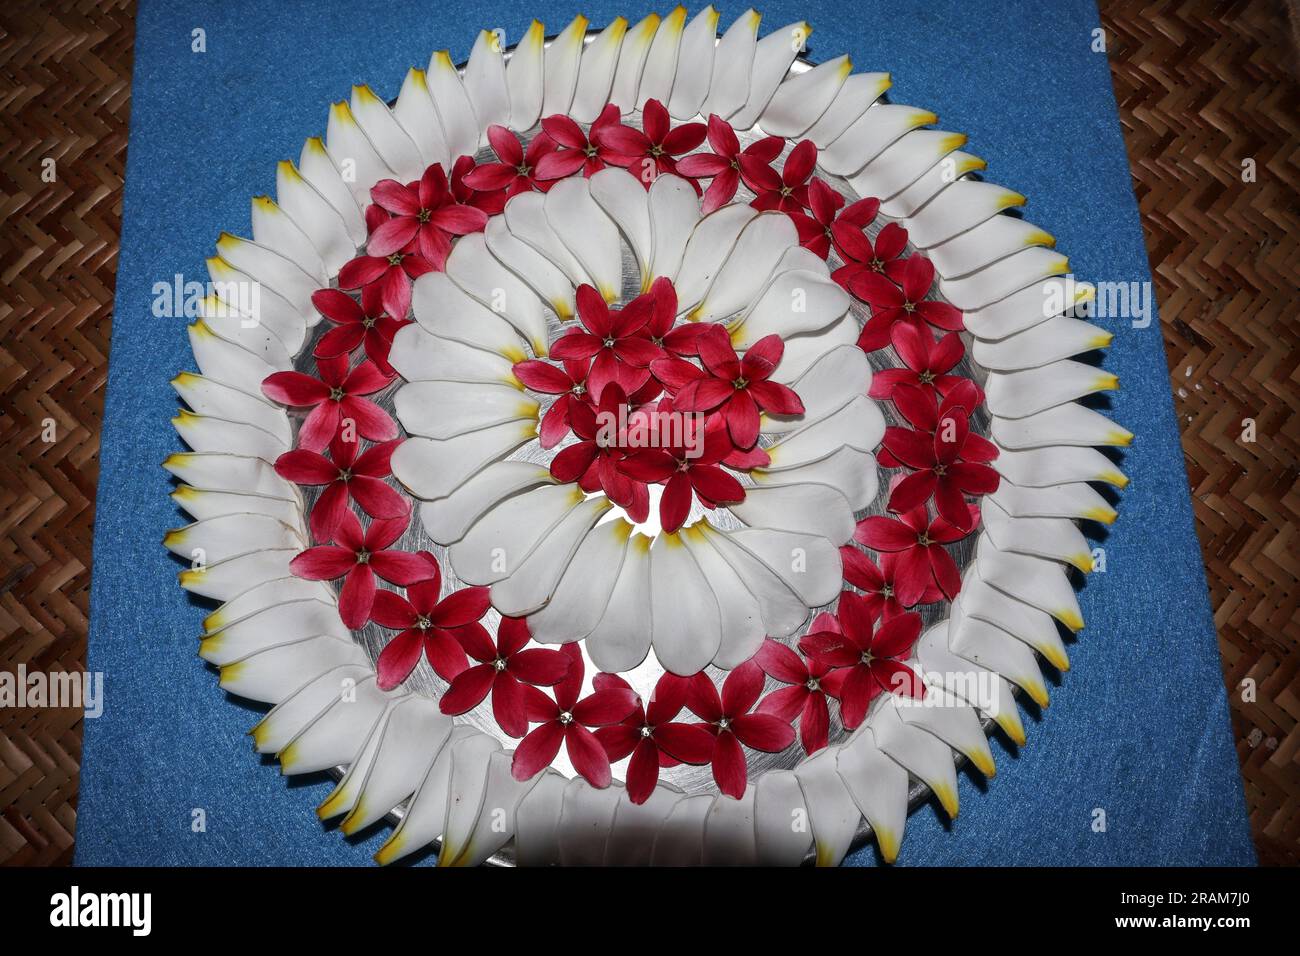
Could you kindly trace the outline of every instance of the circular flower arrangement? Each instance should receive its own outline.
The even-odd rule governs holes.
[[[1072,356],[1106,345],[1110,336],[1072,316],[1090,290],[1073,284],[1049,234],[1002,212],[1024,197],[965,175],[983,166],[927,112],[883,101],[888,75],[856,72],[844,56],[811,68],[797,58],[810,29],[795,23],[760,38],[752,10],[717,37],[717,13],[676,11],[589,35],[581,16],[547,44],[538,22],[508,55],[484,32],[462,72],[442,53],[409,74],[391,107],[363,86],[331,109],[328,133],[278,170],[278,200],[254,199],[252,241],[223,236],[209,265],[215,289],[189,333],[200,372],[173,381],[186,406],[174,423],[191,450],[165,462],[182,483],[173,497],[196,520],[164,541],[193,564],[181,585],[222,605],[205,619],[201,652],[230,692],[273,705],[253,734],[288,774],[347,768],[318,813],[351,834],[398,809],[401,821],[376,858],[385,864],[438,841],[440,865],[480,863],[505,850],[519,863],[836,862],[868,831],[887,861],[896,858],[915,780],[956,814],[955,754],[992,775],[986,725],[1024,743],[1015,693],[1048,702],[1038,658],[1068,668],[1060,630],[1083,627],[1067,567],[1092,568],[1078,521],[1115,518],[1091,482],[1126,483],[1097,445],[1126,445],[1132,435],[1075,401],[1116,381]]]

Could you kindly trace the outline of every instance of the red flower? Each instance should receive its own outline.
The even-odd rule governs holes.
[[[551,357],[558,360],[593,359],[587,384],[593,400],[599,401],[606,383],[617,382],[628,396],[643,386],[651,375],[647,366],[663,355],[663,351],[639,334],[654,312],[654,300],[650,294],[640,295],[620,310],[611,310],[594,287],[584,284],[577,289],[576,302],[579,319],[583,328],[572,328],[555,342],[551,349]]]
[[[534,177],[544,181],[562,179],[582,169],[586,178],[610,164],[625,165],[622,160],[627,159],[600,143],[597,137],[599,131],[609,126],[618,124],[621,114],[617,104],[610,103],[602,111],[590,128],[590,138],[575,121],[567,116],[558,114],[541,120],[543,130],[559,148],[546,153],[537,160]]]
[[[787,213],[795,224],[801,245],[825,259],[829,254],[833,239],[832,228],[837,215],[845,202],[844,197],[819,178],[813,178],[808,189],[808,199],[811,216],[801,211]]]
[[[798,643],[801,651],[824,667],[849,668],[840,689],[841,719],[846,729],[853,729],[860,725],[867,713],[870,704],[882,690],[918,699],[924,697],[924,685],[917,672],[900,661],[908,656],[921,630],[920,614],[908,613],[881,624],[873,633],[873,618],[865,601],[858,595],[848,591],[841,593],[838,611],[839,630],[809,633]]]
[[[485,587],[465,587],[440,600],[442,580],[440,567],[432,554],[421,550],[418,554],[432,567],[432,577],[407,586],[405,598],[393,591],[381,589],[376,593],[370,620],[386,628],[400,629],[400,633],[385,645],[376,662],[379,689],[387,691],[399,685],[410,675],[423,653],[437,674],[450,682],[467,668],[467,660],[462,644],[490,640],[479,621],[489,608],[489,589]]]
[[[514,133],[502,125],[490,125],[487,131],[487,137],[499,161],[495,163],[479,164],[464,177],[464,183],[476,190],[493,192],[504,189],[507,198],[536,189],[546,193],[555,181],[540,180],[536,174],[538,163],[542,157],[558,149],[556,142],[543,132],[532,139],[525,150]]]
[[[751,711],[762,693],[764,682],[763,670],[751,659],[730,672],[723,685],[721,695],[710,678],[702,672],[692,677],[687,699],[687,707],[706,722],[716,737],[711,761],[714,779],[722,793],[737,799],[743,796],[747,780],[747,771],[742,745],[765,752],[779,752],[793,743],[795,732],[789,723],[772,714]]]
[[[373,255],[358,256],[344,265],[337,276],[339,289],[349,290],[362,289],[363,294],[372,286],[378,289],[383,310],[390,316],[404,320],[410,308],[412,280],[435,269],[434,265],[416,252],[413,245],[384,257]],[[383,211],[372,205],[368,210],[376,210],[378,216],[367,215],[367,223],[384,215]]]
[[[376,595],[376,575],[393,584],[408,586],[431,576],[435,572],[423,555],[387,549],[406,531],[410,515],[373,521],[363,533],[357,517],[350,510],[344,512],[333,537],[333,544],[316,546],[303,551],[289,563],[293,575],[311,580],[332,580],[345,577],[339,600],[339,614],[345,626],[353,630],[360,629],[369,619]]]
[[[927,390],[933,389],[938,396],[944,396],[960,383],[968,380],[958,375],[949,374],[965,354],[959,333],[948,333],[936,341],[928,329],[916,322],[896,322],[890,332],[891,342],[906,367],[880,370],[875,373],[869,392],[870,397],[880,399],[893,399],[897,386],[906,385]]]
[[[652,303],[651,315],[640,334],[665,352],[678,356],[696,355],[698,351],[697,337],[710,331],[710,323],[684,323],[675,326],[678,301],[674,286],[669,278],[661,276],[655,280],[648,293]]]
[[[706,426],[700,416],[682,415],[673,411],[671,400],[660,402],[659,412],[677,420],[680,426],[669,430],[677,433],[652,442],[652,446],[631,453],[617,466],[623,473],[638,481],[653,483],[666,482],[660,501],[660,519],[664,532],[676,532],[685,521],[689,513],[693,492],[711,507],[715,504],[741,502],[745,497],[744,488],[736,478],[717,464],[732,454],[732,447],[725,422],[718,417]]]
[[[466,181],[478,166],[473,157],[468,155],[462,155],[453,164],[449,184],[449,190],[454,201],[482,212],[489,218],[502,212],[509,197],[505,189],[488,190],[475,188]]]
[[[897,520],[881,516],[868,517],[857,523],[853,539],[878,552],[896,553],[898,557],[894,572],[895,592],[900,603],[909,607],[921,602],[935,583],[950,600],[957,595],[961,586],[960,573],[953,558],[943,546],[964,538],[967,533],[939,516],[931,519],[924,506],[902,513]],[[970,527],[979,521],[979,511],[974,505],[968,506]]]
[[[675,390],[674,403],[678,411],[708,412],[719,409],[724,416],[733,442],[738,449],[750,449],[757,441],[760,424],[759,410],[775,414],[801,414],[805,408],[796,393],[787,386],[768,380],[782,358],[785,345],[777,334],[765,336],[747,350],[743,359],[739,358],[724,329],[716,325],[714,333],[698,337],[698,352],[704,367],[703,371],[684,361],[656,362],[652,368],[656,376],[669,388]]]
[[[622,507],[635,522],[644,521],[648,513],[648,491],[645,484],[635,481],[621,471],[619,464],[626,455],[628,430],[636,425],[637,420],[629,410],[626,396],[617,384],[610,384],[603,392],[597,407],[581,401],[570,401],[568,412],[570,426],[578,440],[562,449],[551,462],[550,470],[553,477],[560,482],[577,482],[582,489],[590,493],[601,489],[615,504]]]
[[[539,431],[541,446],[548,449],[559,443],[570,430],[570,403],[587,401],[588,394],[587,381],[591,362],[587,360],[566,360],[558,367],[542,360],[531,359],[514,364],[513,369],[515,377],[528,388],[538,393],[558,395],[541,420]]]
[[[781,153],[785,141],[779,136],[769,136],[759,140],[742,150],[738,139],[731,125],[716,114],[710,114],[707,130],[708,141],[714,152],[693,154],[677,160],[677,174],[694,179],[712,177],[712,182],[704,194],[702,213],[707,214],[731,202],[742,179],[755,193],[759,192],[758,183],[764,172]]]
[[[384,257],[410,248],[437,269],[442,269],[451,250],[451,237],[483,230],[488,217],[483,211],[454,201],[442,164],[435,163],[427,169],[419,181],[405,186],[392,179],[381,180],[370,190],[373,201],[393,216],[372,231],[367,244],[369,256]]]
[[[958,331],[964,328],[962,313],[950,304],[925,300],[933,282],[934,268],[928,259],[920,255],[912,255],[902,262],[901,289],[882,274],[866,271],[848,278],[846,286],[850,292],[870,305],[872,314],[858,338],[859,347],[868,352],[878,350],[888,344],[893,323],[903,320],[923,320],[943,330]]]
[[[530,720],[537,719],[538,707],[550,701],[536,689],[536,685],[550,686],[564,680],[571,671],[570,657],[559,650],[539,647],[525,648],[529,638],[526,622],[523,618],[501,618],[495,643],[482,627],[461,629],[456,635],[463,649],[479,663],[463,670],[455,676],[440,702],[441,712],[453,716],[465,713],[477,706],[491,693],[493,715],[499,726],[510,736],[521,737],[527,733]]]
[[[758,706],[758,712],[773,715],[788,723],[798,718],[801,743],[806,753],[811,754],[827,746],[829,739],[829,714],[827,695],[838,698],[846,675],[844,671],[834,669],[817,660],[806,661],[788,646],[768,638],[759,649],[754,659],[766,674],[780,682],[791,685],[768,694]],[[824,612],[813,622],[813,632],[839,628],[834,616]]]
[[[579,700],[584,671],[581,650],[577,643],[569,643],[557,652],[569,660],[568,674],[553,688],[554,701],[538,693],[533,718],[544,721],[527,734],[516,749],[512,765],[513,776],[520,781],[528,780],[551,764],[563,742],[575,770],[594,787],[605,788],[611,781],[610,759],[603,746],[589,728],[608,726],[623,721],[637,706],[637,695],[627,685],[601,681],[592,694]]]
[[[299,447],[319,452],[338,434],[341,424],[347,421],[354,422],[357,433],[371,441],[387,441],[398,437],[397,427],[389,415],[374,402],[362,397],[383,389],[393,380],[381,372],[372,361],[366,360],[350,370],[347,355],[317,360],[320,379],[295,371],[275,372],[261,383],[264,395],[284,405],[312,408],[298,434]]]
[[[782,171],[779,175],[770,165],[764,166],[754,165],[747,169],[746,182],[757,195],[750,205],[762,211],[777,210],[789,213],[800,213],[809,206],[809,180],[815,168],[818,152],[816,145],[810,140],[802,140],[794,147],[788,156]]]
[[[337,289],[322,289],[312,294],[312,303],[324,318],[335,325],[318,340],[312,354],[317,358],[333,358],[350,353],[364,343],[366,355],[384,375],[396,374],[388,361],[394,336],[399,329],[410,324],[410,320],[394,318],[386,313],[382,300],[382,290],[378,283],[362,288],[360,305],[353,297]]]
[[[642,804],[648,799],[657,784],[660,768],[680,763],[705,764],[711,759],[715,742],[713,736],[699,725],[674,721],[684,706],[690,683],[689,679],[665,672],[657,682],[648,707],[642,707],[639,697],[631,715],[619,723],[599,728],[595,733],[612,763],[631,755],[626,774],[628,796],[634,804]],[[628,686],[621,678],[601,674],[593,682],[596,688]]]
[[[846,544],[840,550],[843,566],[844,580],[861,591],[874,618],[886,621],[905,613],[906,607],[899,597],[898,573],[899,555],[893,552],[885,552],[880,555],[879,567],[862,550]],[[927,572],[925,589],[916,603],[923,604],[933,603],[944,597],[943,593],[933,582],[931,575]]]
[[[696,148],[704,141],[708,131],[705,124],[696,122],[686,123],[673,127],[667,109],[657,99],[649,99],[643,108],[642,121],[643,131],[624,124],[611,124],[592,130],[592,139],[601,147],[618,155],[606,161],[624,167],[637,166],[636,174],[647,190],[658,174],[677,172],[677,157]]]
[[[275,470],[282,478],[303,485],[327,485],[313,507],[309,518],[311,535],[318,542],[330,541],[348,508],[349,499],[354,500],[372,518],[397,518],[407,514],[408,506],[402,496],[382,479],[391,474],[390,457],[401,440],[379,443],[358,455],[359,441],[347,442],[336,436],[330,444],[330,460],[317,452],[301,448],[284,453],[275,462]]]
[[[933,496],[939,514],[959,529],[969,530],[970,515],[963,496],[989,494],[999,486],[999,474],[986,463],[990,454],[996,455],[996,449],[987,441],[970,441],[968,417],[964,407],[949,408],[936,423],[936,430],[931,434],[895,426],[886,429],[883,445],[892,458],[915,470],[895,484],[891,492],[888,506],[891,511],[904,512],[923,504]],[[914,388],[903,384],[897,388],[898,392]]]
[[[865,227],[875,220],[881,202],[873,197],[856,202],[846,209],[831,228],[833,242],[845,265],[835,271],[831,277],[847,289],[853,277],[871,273],[882,274],[901,284],[905,261],[898,258],[906,249],[908,231],[895,222],[888,223],[880,230],[874,244],[865,232]]]

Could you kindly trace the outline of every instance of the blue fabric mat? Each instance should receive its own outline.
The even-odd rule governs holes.
[[[180,447],[168,420],[176,403],[167,379],[191,365],[183,319],[153,317],[153,283],[207,279],[202,265],[221,229],[248,235],[249,197],[274,191],[274,162],[298,155],[304,137],[324,132],[327,104],[363,80],[392,97],[408,64],[424,65],[435,46],[464,59],[479,27],[503,27],[512,43],[536,12],[554,33],[578,10],[568,4],[479,0],[467,21],[463,5],[447,3],[167,3],[143,0],[138,20],[124,221],[103,440],[93,579],[90,667],[105,673],[105,714],[86,722],[77,845],[80,864],[365,864],[384,835],[377,830],[351,842],[319,825],[312,810],[329,788],[325,780],[285,781],[244,735],[257,715],[218,690],[214,674],[195,657],[202,609],[176,586],[177,565],[158,544],[163,530],[181,523],[160,460]],[[1108,319],[1116,338],[1105,364],[1124,381],[1110,412],[1139,436],[1122,463],[1132,481],[1107,540],[1107,572],[1093,575],[1081,598],[1088,628],[1070,650],[1075,668],[1060,681],[1046,716],[1027,719],[1029,744],[1018,754],[997,753],[1000,774],[988,783],[963,777],[961,816],[950,825],[928,806],[913,816],[902,851],[904,864],[1247,864],[1254,863],[1159,330]],[[1056,235],[1080,279],[1147,282],[1150,276],[1106,59],[1090,49],[1099,20],[1092,0],[900,1],[850,5],[826,0],[774,1],[765,5],[765,29],[806,17],[815,27],[809,54],[818,61],[847,51],[859,68],[893,71],[893,101],[935,109],[944,129],[967,132],[990,177],[1030,196],[1028,216]],[[643,15],[635,3],[586,0],[580,8],[598,28],[618,14]],[[190,52],[195,27],[206,30],[207,53]],[[206,817],[203,833],[191,826],[199,809]],[[724,27],[742,9],[724,8]],[[875,862],[871,849],[852,862]]]

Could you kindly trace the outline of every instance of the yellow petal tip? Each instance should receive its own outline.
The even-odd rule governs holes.
[[[1062,623],[1070,630],[1076,633],[1084,629],[1085,623],[1080,614],[1076,611],[1072,609],[1054,611],[1052,616]]]

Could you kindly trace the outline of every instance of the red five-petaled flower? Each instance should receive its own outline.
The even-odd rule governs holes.
[[[320,452],[339,432],[340,426],[349,421],[354,422],[356,433],[373,441],[387,441],[397,437],[397,426],[386,412],[373,402],[363,397],[387,386],[391,380],[368,359],[350,370],[348,356],[342,356],[317,360],[319,379],[298,371],[274,372],[262,382],[262,391],[271,399],[287,405],[312,408],[298,434],[299,447]]]
[[[675,356],[697,355],[699,335],[709,332],[712,327],[710,323],[684,323],[675,326],[678,301],[675,288],[669,278],[661,276],[654,281],[648,294],[652,301],[651,315],[640,334],[665,352]]]
[[[638,296],[620,310],[611,310],[594,287],[584,284],[576,290],[576,305],[582,328],[572,328],[555,342],[551,349],[551,357],[558,360],[593,359],[587,383],[593,401],[599,401],[606,384],[616,381],[627,395],[636,392],[651,376],[647,366],[664,354],[661,349],[639,334],[654,312],[654,297],[650,294]]]
[[[441,164],[436,163],[428,167],[419,181],[405,186],[392,179],[380,180],[371,190],[372,200],[394,216],[377,228],[369,237],[366,250],[370,256],[384,257],[399,252],[413,242],[417,252],[437,269],[443,268],[452,245],[451,237],[481,231],[487,223],[488,216],[482,210],[455,202]]]
[[[318,340],[312,354],[317,358],[330,358],[348,354],[364,343],[365,354],[384,375],[393,375],[394,371],[388,361],[394,335],[411,320],[393,318],[384,310],[381,287],[376,283],[362,288],[360,304],[352,297],[337,289],[321,289],[312,294],[313,305],[327,320],[335,325]]]
[[[899,596],[898,573],[900,554],[893,552],[882,552],[878,566],[861,550],[851,545],[846,545],[840,548],[845,581],[862,591],[872,617],[886,621],[905,613],[906,607]],[[926,585],[922,595],[915,603],[926,604],[936,602],[944,596],[942,591],[935,585],[927,566],[925,570]]]
[[[758,340],[740,359],[722,326],[714,326],[714,333],[698,337],[698,351],[704,371],[680,360],[659,361],[653,367],[654,374],[670,389],[675,389],[674,404],[678,411],[710,412],[718,409],[724,415],[732,441],[739,450],[752,447],[758,438],[760,423],[759,410],[775,414],[801,414],[805,407],[790,387],[768,380],[782,358],[784,345],[779,335],[773,334]]]
[[[392,317],[404,319],[410,307],[412,280],[435,269],[433,264],[415,251],[413,242],[404,249],[386,256],[364,255],[352,259],[341,268],[338,277],[338,288],[348,290],[375,288],[378,290],[385,313]],[[387,214],[372,204],[367,211],[367,223],[376,222]]]
[[[802,140],[795,146],[787,157],[781,173],[777,173],[771,166],[752,166],[747,171],[746,182],[757,195],[750,205],[759,210],[777,210],[788,213],[800,213],[809,206],[809,180],[815,168],[818,152],[816,145],[810,140]]]
[[[541,447],[548,449],[555,446],[569,432],[571,403],[587,401],[587,380],[591,362],[587,360],[566,359],[560,368],[538,358],[517,362],[513,367],[514,376],[526,387],[537,392],[559,396],[551,405],[541,420],[539,431]]]
[[[312,580],[332,580],[345,577],[339,600],[339,613],[344,625],[353,630],[360,629],[369,619],[377,590],[375,575],[400,586],[408,586],[433,575],[435,571],[424,557],[418,554],[387,549],[406,531],[409,516],[373,521],[364,533],[355,514],[349,510],[343,513],[331,545],[319,545],[303,551],[290,562],[290,570],[296,576]]]
[[[358,456],[359,441],[346,442],[337,436],[330,444],[330,460],[317,452],[301,448],[284,453],[275,462],[275,471],[285,479],[302,485],[327,485],[311,510],[309,525],[313,540],[326,543],[332,539],[351,498],[372,518],[395,518],[407,514],[408,506],[402,496],[381,479],[391,474],[391,457],[400,440],[376,444]]]
[[[703,764],[710,760],[714,747],[714,737],[700,725],[675,721],[684,705],[689,687],[689,679],[665,672],[657,682],[648,706],[643,707],[639,699],[631,715],[620,723],[596,729],[595,735],[605,749],[612,763],[631,755],[626,774],[627,795],[634,804],[642,804],[648,799],[657,784],[660,768],[680,763]],[[628,686],[621,678],[602,673],[592,682],[597,689]]]
[[[451,681],[466,669],[467,661],[462,644],[490,640],[479,621],[489,606],[489,589],[485,587],[465,587],[440,600],[442,580],[440,567],[431,552],[417,553],[431,566],[432,576],[407,586],[405,597],[384,588],[376,593],[370,619],[383,627],[401,629],[400,633],[385,645],[376,662],[378,685],[381,690],[389,690],[403,682],[416,666],[423,652],[433,669],[445,680]]]
[[[598,135],[602,129],[618,123],[621,114],[617,104],[611,103],[604,108],[591,127],[589,137],[574,120],[567,116],[558,114],[542,119],[541,124],[544,131],[560,148],[546,153],[538,159],[534,176],[540,180],[556,180],[572,174],[581,168],[586,178],[609,164],[625,165],[625,158],[600,142]]]
[[[539,161],[557,148],[556,142],[544,133],[534,136],[525,151],[516,135],[504,126],[494,124],[488,127],[487,137],[500,162],[479,164],[464,176],[465,183],[475,190],[490,191],[505,189],[507,198],[535,189],[546,192],[555,182],[538,179],[537,171]]]
[[[878,516],[867,517],[858,523],[854,535],[855,540],[879,552],[890,552],[898,555],[894,578],[898,600],[906,607],[920,602],[935,583],[950,600],[959,592],[961,585],[960,573],[952,557],[943,546],[961,539],[968,533],[938,516],[931,520],[924,506],[919,506],[894,519]],[[979,510],[969,505],[969,526],[973,526],[979,521]]]
[[[644,521],[648,514],[648,490],[645,484],[631,478],[620,470],[619,463],[626,454],[626,431],[619,420],[627,408],[627,399],[618,384],[611,384],[605,390],[596,408],[582,401],[570,401],[569,423],[578,440],[562,449],[551,462],[551,475],[559,482],[577,482],[584,491],[590,493],[600,490],[616,504],[623,508],[634,521]],[[639,415],[633,411],[631,425],[635,428]]]
[[[565,644],[560,653],[570,661],[568,674],[553,689],[554,701],[540,694],[530,706],[530,718],[543,721],[527,734],[516,749],[512,764],[512,774],[519,781],[528,780],[551,764],[563,743],[574,769],[594,787],[605,788],[611,781],[610,759],[603,746],[589,728],[608,726],[624,720],[635,710],[638,698],[629,686],[602,681],[592,694],[579,700],[584,671],[581,649],[576,643]]]
[[[687,698],[687,707],[703,720],[716,737],[711,763],[714,779],[722,793],[737,799],[743,796],[747,780],[747,771],[742,745],[766,752],[780,752],[793,742],[795,734],[790,724],[773,714],[750,712],[763,691],[764,673],[753,659],[732,670],[726,678],[720,695],[711,678],[702,672],[692,676]]]
[[[651,98],[644,105],[642,117],[643,131],[623,124],[611,124],[592,131],[592,141],[618,155],[606,161],[626,167],[635,167],[633,171],[647,189],[659,174],[677,172],[677,156],[691,151],[703,142],[707,134],[706,124],[695,122],[672,126],[668,111],[660,101]]]
[[[856,296],[870,305],[872,314],[859,336],[858,344],[865,352],[877,351],[890,343],[890,330],[895,322],[923,320],[938,328],[949,331],[957,331],[964,328],[962,313],[951,304],[925,300],[933,282],[934,268],[928,259],[920,255],[912,255],[905,259],[900,279],[902,290],[883,274],[868,271],[849,277],[846,287]]]
[[[754,659],[767,675],[790,686],[776,690],[764,697],[757,709],[761,713],[772,714],[789,723],[798,717],[801,743],[806,753],[811,754],[827,746],[829,733],[829,714],[827,695],[839,698],[846,672],[834,669],[819,660],[806,661],[789,647],[769,638],[764,641]],[[832,614],[823,613],[814,620],[812,627],[814,632],[839,628]]]
[[[882,624],[873,632],[872,616],[864,600],[851,592],[842,592],[838,610],[839,632],[825,631],[810,633],[800,640],[799,645],[804,654],[826,667],[850,668],[840,688],[841,718],[846,729],[853,729],[860,725],[872,700],[883,690],[902,696],[923,698],[924,685],[917,673],[900,660],[906,658],[920,633],[921,619],[917,613],[907,613]]]
[[[851,288],[851,279],[868,274],[883,274],[896,283],[901,283],[906,261],[899,258],[906,248],[908,232],[897,223],[888,223],[879,232],[874,242],[865,234],[865,226],[873,222],[879,208],[879,199],[862,199],[849,208],[857,213],[850,217],[848,209],[832,226],[832,239],[845,264],[832,274],[833,279],[846,288]]]
[[[964,347],[958,333],[948,333],[936,341],[928,329],[915,322],[899,322],[894,324],[890,334],[891,342],[906,367],[879,370],[873,376],[869,396],[878,399],[892,399],[897,386],[904,384],[932,390],[943,397],[958,384],[967,380],[957,375],[949,374],[964,355]]]
[[[742,180],[756,193],[760,191],[759,180],[784,148],[784,140],[777,136],[764,137],[742,150],[738,139],[731,125],[716,114],[711,114],[708,121],[707,134],[713,154],[699,153],[683,157],[677,161],[677,173],[688,178],[713,178],[704,195],[702,214],[708,214],[732,201]]]
[[[564,679],[571,669],[570,656],[556,649],[535,647],[526,649],[529,638],[526,622],[523,618],[503,618],[499,626],[495,644],[483,628],[461,630],[457,635],[464,650],[479,663],[458,673],[439,703],[444,714],[457,715],[473,709],[491,692],[493,715],[499,726],[509,735],[520,738],[527,732],[530,720],[540,719],[538,707],[550,701],[535,687],[553,685]]]

